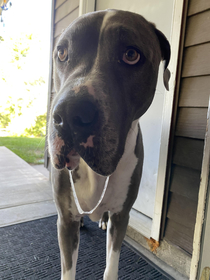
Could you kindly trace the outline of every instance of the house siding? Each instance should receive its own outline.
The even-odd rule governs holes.
[[[167,210],[166,214],[164,238],[176,245],[188,253],[192,254],[193,239],[199,191],[201,167],[203,154],[204,141],[207,119],[207,112],[210,90],[210,2],[207,0],[193,0],[189,1],[184,44],[178,106],[176,117],[176,123],[173,142],[173,152],[169,185],[169,190],[167,198]]]

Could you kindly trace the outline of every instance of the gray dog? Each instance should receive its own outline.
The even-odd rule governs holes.
[[[143,147],[139,119],[147,110],[153,99],[156,87],[159,65],[161,60],[165,60],[164,75],[164,83],[167,90],[170,73],[167,68],[170,58],[170,46],[164,35],[140,15],[129,12],[114,10],[107,10],[87,14],[75,20],[60,37],[54,51],[54,81],[56,92],[52,105],[49,123],[49,150],[53,166],[52,171],[52,180],[54,195],[58,213],[58,220],[57,224],[62,268],[61,276],[62,280],[75,279],[76,264],[78,255],[80,218],[87,214],[94,221],[98,220],[108,211],[106,266],[104,274],[104,279],[114,280],[118,278],[118,267],[121,244],[124,238],[129,219],[129,212],[137,196],[141,177],[143,161]]]

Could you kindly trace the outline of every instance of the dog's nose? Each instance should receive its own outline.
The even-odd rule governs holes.
[[[71,113],[72,117],[70,119],[71,125],[76,128],[80,128],[93,126],[97,121],[98,117],[98,112],[95,105],[91,102],[89,101],[86,101],[82,102],[78,102],[78,104],[75,104],[75,105]]]
[[[53,113],[53,121],[55,126],[58,130],[67,128],[67,124],[72,129],[75,131],[82,131],[83,129],[88,130],[86,129],[91,129],[94,127],[98,120],[98,110],[96,104],[91,101],[87,100],[83,100],[79,99],[81,100],[71,100],[71,102],[64,102],[60,103],[54,108]]]

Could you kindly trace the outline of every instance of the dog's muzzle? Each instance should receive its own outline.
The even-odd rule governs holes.
[[[51,146],[54,146],[53,150],[56,155],[54,158],[54,166],[59,169],[66,167],[70,170],[76,168],[79,163],[80,156],[82,156],[87,162],[89,157],[91,158],[93,154],[93,150],[95,146],[95,142],[97,142],[99,131],[100,116],[98,107],[94,99],[88,96],[73,96],[69,97],[60,99],[53,108],[52,113],[52,126],[56,136],[54,139],[50,139]]]

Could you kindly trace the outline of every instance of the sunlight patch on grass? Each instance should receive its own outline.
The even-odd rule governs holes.
[[[37,138],[21,137],[17,137],[13,136],[15,137],[0,137],[0,146],[4,146],[11,150],[13,152],[27,162],[31,164],[38,164],[43,163],[44,156],[45,142],[45,138]]]

